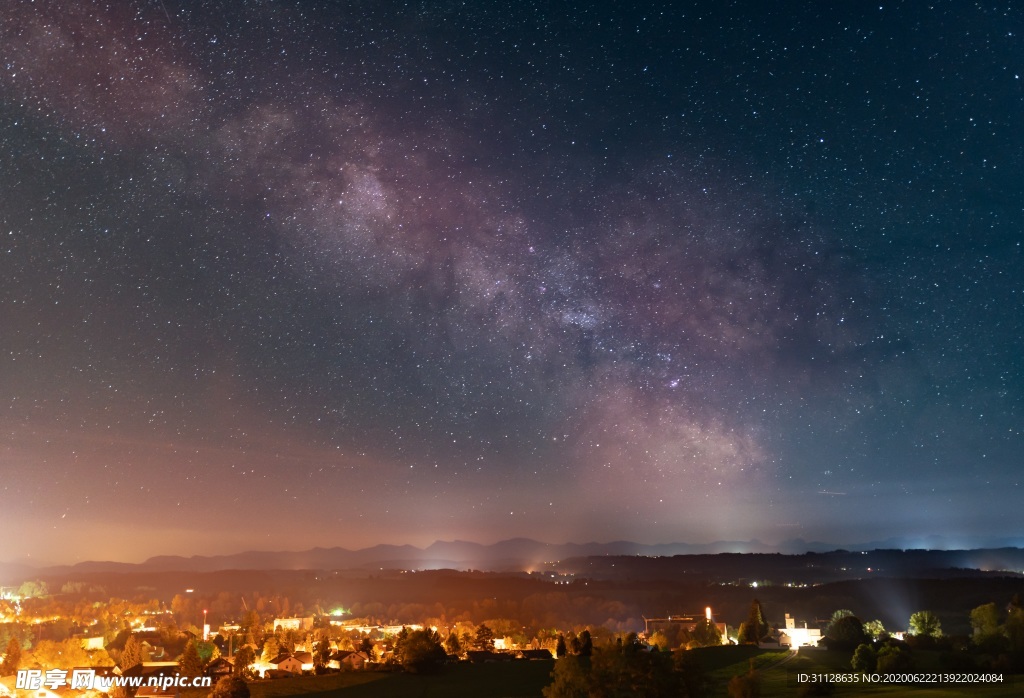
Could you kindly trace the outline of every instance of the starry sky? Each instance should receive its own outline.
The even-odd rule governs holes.
[[[1007,3],[587,2],[226,2],[45,0],[2,4],[0,23],[0,526],[6,532],[1,559],[52,562],[398,543],[427,544],[437,539],[673,542],[821,540],[842,543],[932,535],[959,546],[1024,535],[1024,351],[1024,134],[1024,13]]]

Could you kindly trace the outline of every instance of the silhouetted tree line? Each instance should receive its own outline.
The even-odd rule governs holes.
[[[712,684],[709,676],[696,653],[684,650],[673,653],[650,651],[637,640],[636,634],[631,633],[624,638],[620,637],[614,642],[592,648],[592,655],[572,654],[558,659],[552,673],[552,683],[542,691],[545,698],[623,698],[637,696],[656,698],[682,697],[697,698],[711,694]]]

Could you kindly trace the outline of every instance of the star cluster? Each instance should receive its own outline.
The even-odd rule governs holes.
[[[0,11],[0,308],[0,522],[29,522],[11,557],[140,559],[155,554],[528,536],[551,541],[629,538],[646,542],[808,538],[847,542],[936,533],[952,543],[1019,535],[1022,386],[1024,140],[1020,13],[996,4],[803,7],[757,3],[514,3],[191,3],[13,3]]]

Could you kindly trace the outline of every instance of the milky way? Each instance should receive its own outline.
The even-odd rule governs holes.
[[[28,532],[5,556],[55,560],[402,542],[425,544],[437,538],[678,541],[824,539],[840,543],[937,534],[948,544],[1020,536],[1022,337],[1022,20],[1011,8],[893,5],[793,12],[759,3],[636,6],[347,3],[182,4],[165,2],[12,3],[1,11],[0,333],[0,521]]]

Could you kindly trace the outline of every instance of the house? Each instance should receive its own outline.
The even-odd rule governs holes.
[[[308,630],[312,629],[314,622],[314,617],[310,616],[308,617],[300,617],[276,618],[273,623],[275,630],[279,627],[284,630]]]
[[[215,659],[208,664],[204,671],[204,675],[211,677],[214,684],[221,678],[225,676],[231,676],[234,672],[234,663],[229,659],[222,656]]]
[[[288,653],[283,653],[270,660],[269,664],[272,671],[285,672],[298,675],[302,673],[302,662],[294,656]]]
[[[548,660],[553,659],[552,653],[547,649],[525,649],[517,651],[516,656],[523,659],[532,660]]]
[[[342,666],[341,662],[344,658],[353,653],[352,651],[344,650],[333,650],[329,656],[326,665],[329,669],[340,670]]]
[[[366,653],[357,651],[339,650],[331,653],[327,666],[330,668],[342,670],[362,670],[370,660]]]
[[[40,688],[32,690],[20,689],[16,688],[16,678],[14,675],[0,679],[0,696],[29,696],[32,698],[62,698],[61,694],[56,692],[45,685],[40,686]]]
[[[144,683],[151,676],[156,676],[160,677],[167,676],[176,675],[180,669],[177,661],[145,661],[140,664],[131,667],[120,672],[122,676],[142,676]]]
[[[158,645],[153,645],[147,640],[141,640],[140,649],[142,656],[145,661],[165,661],[166,655],[165,647]]]
[[[314,671],[314,658],[312,653],[303,651],[299,651],[292,654],[300,662],[302,671]]]
[[[467,659],[472,663],[480,663],[510,661],[513,657],[510,653],[504,653],[494,652],[487,650],[471,650],[466,652]]]
[[[168,662],[146,662],[129,668],[120,673],[126,677],[141,677],[142,686],[135,693],[136,698],[180,698],[180,688],[170,685],[164,686],[164,678],[173,679],[179,675],[179,666],[177,662]],[[168,680],[168,684],[173,682]]]
[[[81,638],[81,646],[83,650],[92,651],[103,650],[105,647],[105,638],[102,636],[97,636],[93,637],[85,637]]]

